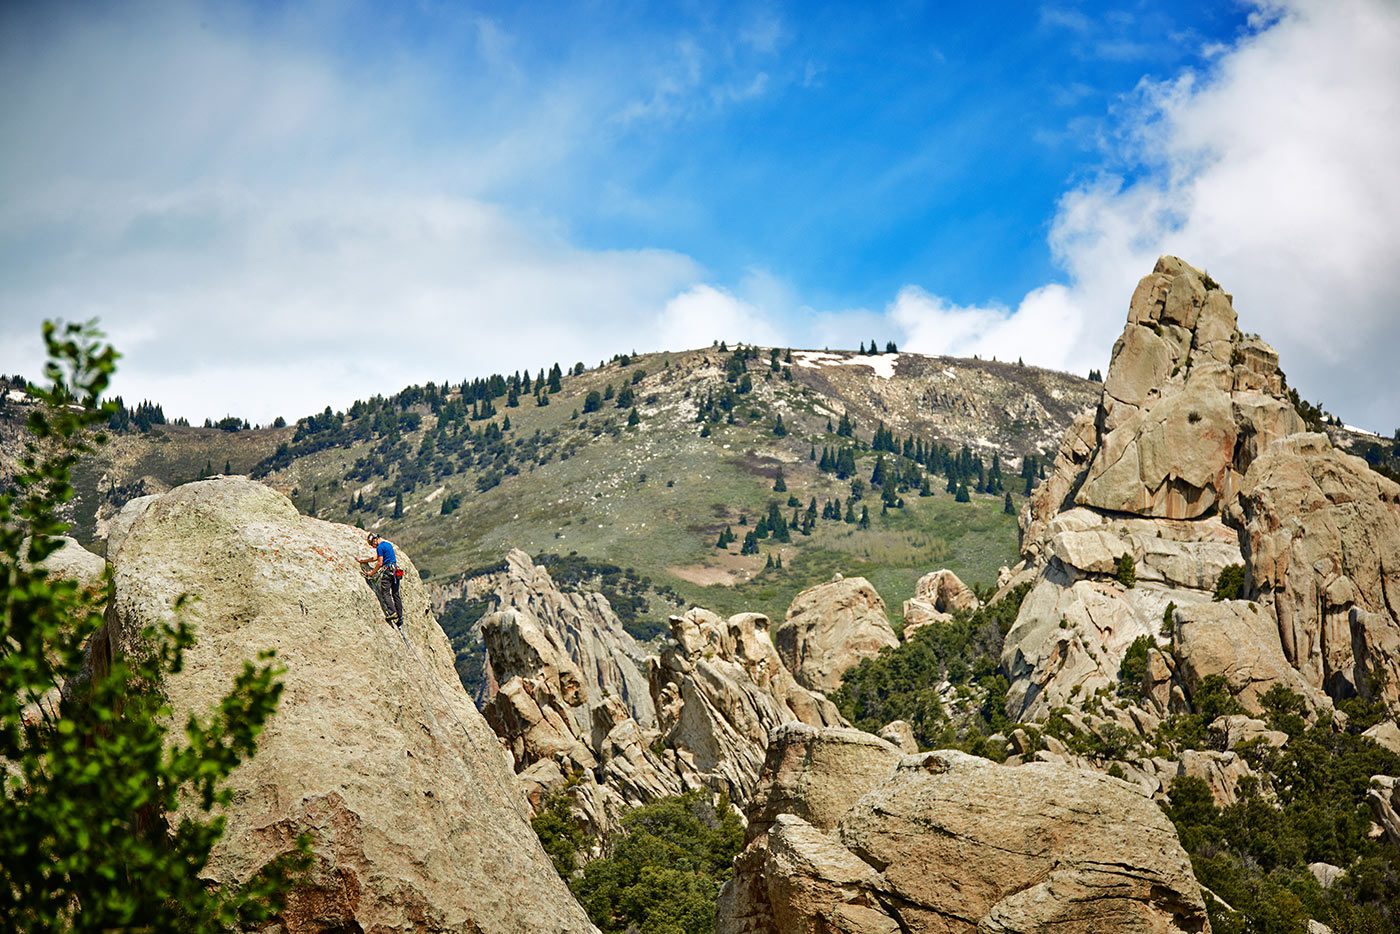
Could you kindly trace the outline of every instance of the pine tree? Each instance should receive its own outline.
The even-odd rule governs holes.
[[[770,570],[774,568],[773,559],[771,553],[767,555],[765,565],[765,570]]]
[[[391,518],[395,519],[399,519],[403,517],[403,501],[402,492],[396,494],[393,510]]]
[[[965,503],[970,502],[970,497],[967,485],[965,483],[958,485],[955,496],[955,501],[959,503]]]
[[[859,528],[864,529],[869,529],[870,525],[870,520],[868,506],[863,505],[859,523]]]
[[[628,426],[631,427],[637,426],[640,422],[640,417],[637,408],[634,406],[631,410],[627,422]]]
[[[886,479],[885,459],[883,454],[878,456],[870,478],[870,483],[872,487],[878,487],[883,486]]]
[[[223,474],[227,476],[232,475],[231,462],[230,460],[226,460],[223,471]]]
[[[774,563],[774,570],[782,570],[783,566],[781,552],[779,552],[776,559]]]
[[[786,492],[787,490],[783,469],[779,466],[776,473],[775,481],[773,487],[773,491],[778,492]]]
[[[786,436],[788,432],[784,424],[781,413],[777,417],[773,430],[773,434],[778,437]]]
[[[847,524],[854,524],[858,521],[853,508],[854,500],[848,500],[843,520]]]
[[[809,461],[813,462],[817,461],[817,457],[814,444],[810,446],[809,455]]]
[[[1006,515],[1016,515],[1016,511],[1012,499],[1011,493],[1009,491],[1004,494],[1004,503],[1003,510]]]

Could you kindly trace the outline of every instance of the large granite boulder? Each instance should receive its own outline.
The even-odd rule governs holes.
[[[1230,296],[1208,277],[1175,257],[1162,257],[1132,296],[1125,329],[1114,349],[1098,410],[1066,433],[1052,473],[1022,513],[1022,564],[1007,580],[1037,579],[1006,641],[1001,663],[1009,676],[1008,714],[1032,719],[1114,682],[1127,644],[1143,636],[1172,638],[1153,656],[1149,699],[1157,714],[1189,708],[1191,691],[1210,675],[1222,675],[1252,712],[1263,692],[1277,683],[1303,694],[1312,709],[1361,693],[1400,707],[1400,619],[1394,594],[1400,593],[1400,487],[1332,447],[1324,435],[1309,435],[1289,400],[1276,353],[1260,339],[1239,333]],[[1227,567],[1246,568],[1246,594],[1254,603],[1211,606],[1215,588]]]
[[[904,626],[903,635],[905,639],[923,625],[950,621],[955,613],[976,610],[981,604],[974,592],[951,570],[941,569],[924,575],[916,584],[914,597],[905,601],[903,608]]]
[[[107,567],[107,563],[102,557],[87,550],[78,542],[70,537],[62,536],[59,540],[61,546],[43,561],[43,568],[50,576],[76,581],[85,588],[95,588],[101,583],[103,575]]]
[[[176,721],[208,712],[228,690],[242,665],[263,649],[275,649],[286,670],[281,706],[260,737],[257,754],[234,771],[226,831],[205,867],[210,884],[240,884],[294,845],[299,833],[310,835],[315,860],[309,879],[293,893],[282,926],[289,931],[365,930],[589,932],[593,927],[551,865],[529,825],[504,751],[461,687],[447,640],[430,613],[426,594],[409,556],[401,551],[406,626],[402,636],[384,622],[374,595],[361,577],[355,559],[368,553],[360,530],[301,516],[285,497],[257,483],[228,477],[185,485],[146,504],[115,553],[115,595],[109,621],[94,655],[95,665],[139,649],[142,627],[171,616],[175,599],[184,593],[196,598],[183,612],[199,638],[186,655],[184,667],[163,684]]]
[[[754,831],[721,900],[717,930],[726,934],[774,934],[793,931],[926,932],[1123,931],[1198,932],[1210,930],[1201,894],[1173,827],[1161,810],[1127,783],[1096,773],[1045,763],[1008,767],[951,750],[905,757],[890,771],[887,756],[873,751],[863,781],[849,784],[850,795],[869,787],[834,824],[823,811],[812,820],[784,812],[760,827],[763,845]]]
[[[1259,699],[1273,686],[1280,685],[1301,694],[1310,708],[1331,707],[1330,699],[1309,685],[1299,672],[1290,665],[1282,649],[1274,618],[1259,604],[1251,601],[1233,600],[1179,607],[1174,616],[1173,639],[1177,668],[1188,694],[1195,691],[1206,677],[1216,675],[1224,677],[1229,688],[1250,714],[1264,713]]]
[[[897,646],[899,641],[889,622],[884,602],[872,585],[864,578],[840,578],[800,592],[788,609],[785,620],[773,633],[773,640],[781,659],[803,687],[829,694],[840,687],[842,676],[863,659],[876,656],[884,648]]]
[[[1201,272],[1173,257],[1163,257],[1133,294],[1126,326],[1113,351],[1096,420],[1097,436],[1086,472],[1075,496],[1076,503],[1109,512],[1178,519],[1196,519],[1215,512],[1232,500],[1251,458],[1273,440],[1303,429],[1302,420],[1284,399],[1277,355],[1265,342],[1239,334],[1230,297]]]

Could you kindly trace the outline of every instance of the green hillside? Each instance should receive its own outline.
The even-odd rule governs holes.
[[[639,598],[627,612],[643,630],[683,605],[703,605],[723,614],[753,609],[780,618],[797,591],[837,574],[869,576],[896,615],[920,575],[947,566],[970,583],[991,584],[999,567],[1014,560],[1027,454],[1042,463],[1071,416],[1091,404],[1098,386],[1066,375],[991,361],[957,361],[906,354],[867,355],[740,348],[621,356],[604,364],[414,387],[304,419],[287,428],[231,431],[163,425],[124,432],[80,470],[79,527],[87,538],[128,498],[224,469],[253,475],[287,493],[308,514],[376,529],[406,547],[433,582],[452,594],[462,574],[497,564],[509,548],[584,559],[633,572]],[[716,548],[726,528],[735,540]],[[962,503],[949,489],[966,488]]]

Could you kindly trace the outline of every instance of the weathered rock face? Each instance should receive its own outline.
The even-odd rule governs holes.
[[[611,695],[620,699],[640,726],[655,726],[655,714],[646,678],[646,653],[626,631],[605,598],[596,593],[564,593],[554,583],[545,569],[534,564],[526,552],[516,549],[507,554],[505,571],[497,580],[494,590],[499,609],[515,609],[527,614],[563,648],[565,657],[576,665],[591,696],[596,699]],[[499,681],[506,677],[494,669],[491,673]]]
[[[963,583],[952,570],[942,569],[925,575],[917,582],[914,597],[905,601],[903,609],[905,638],[922,626],[932,623],[951,621],[954,612],[975,610],[980,606],[980,602],[972,590]]]
[[[1276,353],[1260,340],[1240,337],[1230,298],[1198,271],[1173,257],[1163,257],[1134,292],[1124,333],[1115,344],[1096,421],[1098,437],[1075,502],[1106,511],[1178,519],[1200,518],[1232,499],[1253,456],[1273,440],[1303,429],[1302,420],[1283,398]]]
[[[737,614],[726,621],[703,609],[692,609],[683,616],[671,618],[672,640],[649,662],[650,685],[665,745],[675,750],[713,790],[727,792],[736,803],[749,801],[764,760],[770,730],[793,719],[814,726],[845,725],[831,701],[800,686],[781,661],[768,633],[768,618],[759,614]]]
[[[883,600],[866,579],[855,577],[836,580],[806,589],[796,597],[787,612],[785,620],[774,633],[773,640],[781,659],[800,684],[809,689],[829,693],[839,688],[843,674],[865,658],[876,656],[883,648],[897,646],[899,641],[889,622]]]
[[[1257,603],[1236,600],[1201,604],[1177,609],[1173,639],[1179,674],[1189,695],[1209,675],[1221,675],[1246,710],[1254,714],[1263,713],[1260,698],[1273,685],[1280,684],[1301,694],[1312,708],[1320,704],[1330,707],[1328,699],[1312,689],[1296,669],[1290,666],[1281,648],[1277,627],[1271,615]]]
[[[489,664],[498,677],[503,678],[481,710],[488,723],[509,748],[527,800],[536,811],[549,792],[566,792],[574,815],[596,845],[616,826],[619,818],[629,808],[700,786],[674,755],[657,754],[651,747],[658,734],[639,725],[618,696],[586,683],[558,632],[542,626],[528,609],[511,608],[487,615],[481,626]]]
[[[1115,346],[1098,411],[1066,433],[1051,477],[1043,482],[1022,515],[1022,566],[1010,579],[1039,575],[1006,642],[1001,663],[1011,679],[1007,713],[1016,718],[1038,718],[1072,698],[1116,681],[1125,649],[1138,637],[1151,637],[1162,650],[1151,654],[1148,700],[1158,715],[1189,707],[1191,690],[1209,675],[1224,675],[1250,711],[1267,689],[1277,683],[1303,694],[1311,708],[1331,706],[1329,698],[1378,692],[1393,706],[1400,703],[1400,537],[1400,488],[1330,446],[1325,437],[1302,434],[1304,424],[1285,397],[1277,356],[1266,343],[1239,333],[1230,297],[1204,275],[1174,257],[1163,257],[1134,292],[1124,333]],[[1216,582],[1231,565],[1244,565],[1253,603],[1210,606]],[[1119,574],[1123,562],[1135,573]]]
[[[774,730],[757,795],[749,807],[745,848],[735,860],[735,875],[720,893],[719,932],[767,932],[812,929],[797,918],[773,915],[768,881],[782,879],[803,887],[801,880],[831,876],[833,865],[844,867],[847,879],[874,879],[872,870],[826,835],[862,796],[888,779],[901,757],[901,751],[889,743],[857,730],[845,728],[816,728],[793,722]],[[795,834],[807,844],[795,850],[785,844]],[[774,859],[785,868],[770,872],[767,864]],[[779,827],[776,851],[770,831]],[[801,854],[821,853],[815,861]]]
[[[1368,802],[1371,806],[1376,821],[1384,830],[1391,843],[1400,848],[1400,779],[1392,776],[1373,776],[1368,794]]]
[[[147,504],[115,553],[116,593],[100,655],[132,651],[142,626],[171,615],[174,597],[186,593],[198,598],[185,612],[199,634],[182,670],[164,684],[177,720],[209,709],[228,689],[242,664],[264,648],[274,648],[286,669],[281,707],[260,738],[257,755],[234,772],[226,832],[206,867],[211,881],[235,885],[293,846],[297,834],[310,833],[316,860],[309,881],[293,894],[284,923],[286,930],[589,931],[593,927],[555,872],[528,823],[506,757],[456,678],[448,642],[428,610],[427,597],[407,555],[403,591],[406,616],[405,639],[383,623],[375,597],[359,575],[354,559],[367,553],[360,530],[300,516],[288,500],[262,485],[240,479],[219,479],[185,485]]]
[[[99,584],[106,569],[107,563],[102,557],[87,550],[74,539],[65,536],[61,538],[62,545],[43,562],[43,566],[49,575],[60,578],[74,580],[88,588],[94,587]]]
[[[1322,434],[1299,434],[1262,452],[1246,476],[1235,516],[1241,527],[1252,584],[1275,618],[1284,656],[1309,685],[1338,698],[1377,690],[1392,707],[1400,701],[1400,515],[1400,486],[1369,469],[1362,459],[1336,451]]]
[[[860,780],[844,784],[848,797],[860,795],[834,823],[824,807],[810,821],[790,812],[751,826],[749,844],[736,862],[736,874],[721,897],[718,930],[727,934],[775,934],[780,931],[941,932],[1064,930],[1208,931],[1209,927],[1199,888],[1170,823],[1158,807],[1123,782],[1095,773],[1038,762],[1010,768],[950,750],[904,758],[890,771],[888,754],[872,753]]]

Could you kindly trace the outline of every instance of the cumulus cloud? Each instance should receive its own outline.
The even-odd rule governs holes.
[[[230,412],[258,421],[299,415],[428,379],[453,379],[609,356],[623,346],[658,347],[667,302],[705,277],[690,257],[662,250],[583,249],[547,218],[503,209],[491,190],[551,173],[551,162],[568,158],[575,115],[586,106],[566,96],[543,95],[529,116],[417,139],[423,114],[414,112],[433,79],[393,60],[351,72],[294,35],[316,24],[282,23],[278,42],[210,9],[160,5],[136,8],[132,16],[55,21],[13,18],[0,31],[0,81],[7,93],[0,115],[0,280],[0,371],[36,374],[41,317],[98,318],[124,355],[115,389],[127,398],[157,398],[170,414],[200,419]],[[464,25],[490,39],[471,81],[510,80],[509,38],[473,19]],[[505,109],[483,92],[476,121],[489,124],[491,109]]]
[[[1141,86],[1117,141],[1106,154],[1106,171],[1064,194],[1051,227],[1050,246],[1069,281],[1033,290],[1015,309],[961,308],[916,290],[905,290],[886,311],[912,349],[1016,358],[1080,372],[1103,365],[1123,322],[1132,286],[1164,252],[1205,267],[1234,294],[1242,328],[1260,333],[1280,350],[1283,366],[1299,391],[1353,422],[1387,432],[1400,422],[1400,388],[1391,378],[1400,342],[1400,177],[1394,166],[1400,146],[1400,7],[1386,0],[1291,0],[1261,3],[1253,22],[1257,29],[1214,59],[1209,72]]]
[[[723,289],[708,284],[700,284],[688,289],[667,302],[659,317],[658,346],[669,348],[691,348],[708,346],[717,340],[773,346],[784,343],[783,335],[771,320],[767,311]]]

